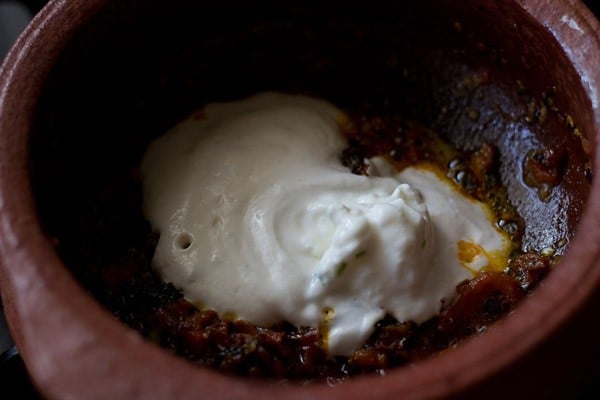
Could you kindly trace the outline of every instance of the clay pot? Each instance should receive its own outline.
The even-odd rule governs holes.
[[[0,76],[0,205],[1,295],[11,330],[35,386],[47,398],[132,399],[238,398],[243,399],[413,399],[462,397],[495,398],[518,395],[539,397],[576,396],[592,376],[600,349],[595,339],[600,331],[592,312],[599,302],[597,291],[600,284],[600,183],[587,180],[599,168],[597,156],[600,127],[600,25],[580,2],[573,0],[519,0],[498,2],[452,1],[372,3],[355,6],[343,2],[288,4],[277,2],[159,2],[92,0],[54,0],[40,12],[7,57]],[[95,300],[66,252],[57,252],[56,237],[72,248],[83,246],[111,251],[119,234],[100,237],[90,228],[87,232],[75,222],[97,202],[102,185],[134,168],[149,140],[206,101],[234,98],[267,89],[309,92],[349,106],[361,100],[386,99],[452,138],[459,146],[472,147],[485,140],[496,144],[507,162],[502,174],[531,229],[526,240],[534,248],[569,243],[565,256],[540,287],[510,315],[485,332],[436,357],[388,372],[384,377],[363,376],[334,387],[318,384],[303,386],[248,381],[192,365],[145,341],[136,331],[125,326]],[[569,148],[569,157],[558,200],[540,201],[534,189],[523,186],[519,161],[533,145],[548,146],[560,143]],[[543,121],[527,121],[529,102],[553,91],[555,110]],[[473,72],[486,80],[475,96],[462,96],[457,89]]]

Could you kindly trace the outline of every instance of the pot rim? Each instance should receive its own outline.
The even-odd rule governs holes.
[[[579,310],[600,285],[600,245],[590,252],[588,243],[600,243],[600,232],[596,225],[600,218],[600,183],[593,183],[579,230],[557,270],[544,279],[540,287],[508,317],[498,322],[485,333],[468,340],[458,348],[407,367],[390,371],[387,377],[366,377],[343,383],[334,390],[323,384],[299,386],[293,391],[286,385],[254,382],[222,375],[214,371],[194,366],[144,341],[139,335],[123,325],[91,298],[70,275],[40,228],[28,182],[27,137],[39,93],[52,65],[71,36],[106,4],[109,0],[89,0],[85,1],[51,0],[33,20],[9,53],[0,69],[0,272],[1,295],[11,331],[36,386],[51,398],[76,397],[84,391],[89,398],[195,398],[210,386],[211,397],[280,399],[322,398],[333,399],[386,398],[391,395],[414,399],[439,397],[457,393],[506,368],[515,360],[537,346],[569,321],[573,310]],[[579,0],[516,0],[517,4],[537,22],[548,29],[572,63],[590,100],[594,130],[592,139],[593,155],[600,154],[600,63],[585,56],[591,53],[600,54],[600,23]],[[38,332],[65,332],[63,337],[50,337]],[[600,157],[593,157],[593,171],[600,171]],[[382,378],[395,383],[379,386]],[[72,293],[73,302],[67,299],[61,293]],[[68,382],[60,376],[77,377]],[[571,29],[555,29],[566,24]],[[156,379],[166,375],[170,379]]]

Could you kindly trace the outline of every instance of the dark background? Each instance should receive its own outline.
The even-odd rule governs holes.
[[[21,358],[17,355],[10,357],[7,361],[0,359],[0,398],[36,399],[40,398],[31,384],[29,380]],[[583,400],[600,399],[600,376],[598,376],[591,386],[583,389],[581,393],[575,394],[574,399]],[[45,0],[20,0],[30,11],[33,16],[48,2]],[[585,0],[584,3],[600,18],[600,0]],[[1,3],[8,0],[0,0]]]

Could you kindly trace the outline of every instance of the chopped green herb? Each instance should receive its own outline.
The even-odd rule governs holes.
[[[575,129],[576,127],[573,117],[570,115],[566,114],[565,117],[565,122],[568,128],[571,130]]]
[[[362,257],[366,254],[367,251],[365,250],[364,250],[360,251],[360,252],[356,254],[355,258],[358,259]]]
[[[317,273],[314,273],[312,278],[318,280],[321,285],[324,286],[325,286],[325,283],[322,275]]]
[[[346,262],[342,262],[339,266],[336,272],[336,274],[338,277],[341,276],[346,269],[347,268],[347,264]]]

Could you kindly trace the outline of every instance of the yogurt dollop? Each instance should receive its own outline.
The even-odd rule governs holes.
[[[465,196],[443,177],[427,169],[408,168],[399,173],[381,158],[371,160],[372,177],[354,175],[338,161],[346,144],[338,125],[346,118],[342,112],[327,102],[313,98],[273,93],[263,93],[241,101],[209,104],[201,115],[187,119],[150,144],[142,163],[145,214],[160,237],[152,264],[165,281],[172,282],[193,303],[261,325],[268,325],[284,320],[298,326],[318,327],[328,332],[326,345],[330,355],[349,355],[367,339],[378,320],[388,313],[403,321],[423,322],[439,312],[440,300],[453,294],[457,283],[472,276],[472,272],[491,264],[489,254],[507,258],[511,241],[490,222],[490,213],[486,206]],[[482,251],[465,260],[458,257],[458,243],[470,243]]]

